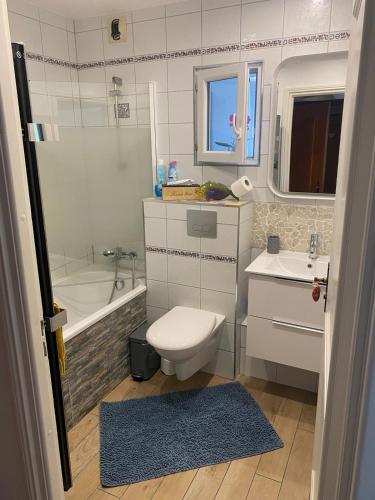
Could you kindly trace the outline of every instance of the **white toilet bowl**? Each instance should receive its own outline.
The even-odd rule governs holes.
[[[147,340],[162,357],[162,365],[167,367],[167,374],[172,374],[174,370],[179,380],[185,380],[208,363],[214,355],[219,343],[221,327],[225,319],[223,315],[193,308],[176,306],[149,327],[146,336]]]

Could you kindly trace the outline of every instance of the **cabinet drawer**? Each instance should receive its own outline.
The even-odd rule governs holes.
[[[319,302],[314,302],[312,298],[312,285],[308,283],[304,283],[270,277],[261,277],[251,276],[249,280],[248,309],[248,314],[252,316],[307,326],[323,330],[324,328],[324,301],[325,287],[321,286],[321,296]]]
[[[314,330],[299,326],[287,324],[275,321],[249,316],[247,324],[247,335],[246,352],[248,356],[259,358],[315,372],[319,372],[321,368],[322,355],[323,335],[321,331]]]

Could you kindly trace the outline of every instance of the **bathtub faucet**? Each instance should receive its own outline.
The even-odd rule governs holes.
[[[126,252],[121,248],[123,247],[117,247],[114,249],[108,250],[104,250],[103,252],[103,256],[108,257],[115,257],[115,259],[119,260],[124,259],[135,260],[137,257],[137,253],[133,251],[127,252]]]

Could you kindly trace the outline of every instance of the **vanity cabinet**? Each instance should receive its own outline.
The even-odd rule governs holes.
[[[248,356],[254,357],[311,371],[320,372],[324,324],[324,301],[325,287],[321,286],[321,299],[315,303],[312,298],[312,284],[290,279],[256,275],[250,275],[249,282],[247,336],[246,350]]]

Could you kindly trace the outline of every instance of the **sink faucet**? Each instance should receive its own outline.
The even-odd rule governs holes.
[[[318,258],[317,250],[318,244],[318,234],[316,233],[312,233],[310,239],[310,243],[309,258],[314,260]]]

